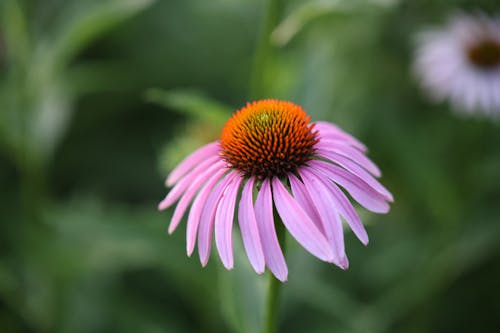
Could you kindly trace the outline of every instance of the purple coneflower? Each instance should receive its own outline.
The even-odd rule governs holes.
[[[438,101],[448,99],[455,109],[471,113],[477,111],[485,114],[494,115],[500,114],[500,20],[489,18],[483,15],[471,16],[463,14],[459,14],[452,17],[444,28],[424,32],[419,35],[417,54],[414,67],[415,71],[423,86],[432,98]]]
[[[257,273],[263,273],[266,266],[281,282],[287,279],[288,269],[276,234],[275,223],[282,223],[294,238],[309,252],[323,261],[334,263],[343,269],[348,268],[348,261],[345,253],[342,223],[342,217],[362,243],[368,244],[368,235],[359,217],[342,188],[355,200],[369,210],[378,213],[389,212],[388,202],[393,200],[392,195],[374,178],[380,176],[379,168],[365,155],[366,148],[361,142],[332,124],[325,122],[310,123],[310,118],[301,107],[289,102],[268,99],[249,103],[230,118],[224,127],[219,141],[207,144],[190,155],[173,170],[166,181],[167,186],[175,185],[158,207],[163,210],[179,200],[168,229],[171,234],[178,225],[191,202],[187,223],[187,254],[192,255],[197,239],[199,256],[203,267],[207,264],[210,253],[212,233],[215,228],[215,243],[223,265],[228,269],[233,268],[232,228],[235,213],[238,220],[245,249],[251,264]],[[276,212],[281,221],[275,221]]]

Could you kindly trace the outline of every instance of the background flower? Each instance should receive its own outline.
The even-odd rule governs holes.
[[[450,18],[446,26],[427,31],[420,34],[415,63],[415,71],[423,86],[431,97],[439,101],[448,99],[456,109],[470,113],[477,111],[492,116],[497,116],[500,112],[500,20],[496,18],[491,18],[483,14],[474,15],[461,13]]]

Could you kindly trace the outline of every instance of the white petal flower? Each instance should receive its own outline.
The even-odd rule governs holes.
[[[414,70],[423,87],[431,98],[438,102],[448,100],[456,110],[468,113],[476,112],[498,117],[500,113],[500,20],[491,18],[484,15],[473,15],[457,14],[450,19],[444,27],[423,32],[418,35],[418,44]]]

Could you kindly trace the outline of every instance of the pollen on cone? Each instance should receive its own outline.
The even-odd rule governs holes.
[[[267,176],[284,176],[306,162],[311,159],[314,146],[317,141],[314,125],[310,124],[310,118],[300,106],[290,102],[269,99],[250,103],[236,112],[228,121],[222,131],[221,137],[222,155],[231,166],[242,171],[247,176],[253,175],[262,179]]]

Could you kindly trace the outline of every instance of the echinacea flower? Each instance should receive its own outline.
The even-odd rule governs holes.
[[[419,36],[417,52],[414,69],[423,86],[431,98],[437,101],[449,100],[455,109],[469,113],[476,112],[491,115],[500,115],[500,20],[490,18],[484,15],[475,16],[462,14],[457,14],[451,18],[446,26],[441,28],[422,32]]]
[[[264,272],[266,266],[281,282],[287,279],[288,269],[276,234],[275,223],[282,223],[293,237],[308,251],[321,260],[335,264],[343,269],[349,267],[345,252],[342,219],[346,221],[350,228],[363,244],[368,244],[368,236],[356,211],[343,190],[368,210],[378,213],[387,213],[392,196],[375,178],[380,176],[379,168],[365,155],[366,148],[361,142],[332,124],[325,122],[310,123],[310,118],[301,107],[290,102],[269,99],[249,103],[233,115],[224,126],[220,139],[200,148],[189,156],[174,169],[167,179],[166,184],[174,187],[159,205],[160,210],[166,209],[179,199],[168,230],[171,234],[179,224],[188,207],[192,201],[187,221],[187,252],[190,257],[197,241],[200,260],[204,267],[208,262],[214,228],[216,246],[223,265],[228,269],[233,268],[233,217],[237,216],[245,250],[254,269],[259,274]],[[279,216],[279,220],[275,219],[275,211]]]

